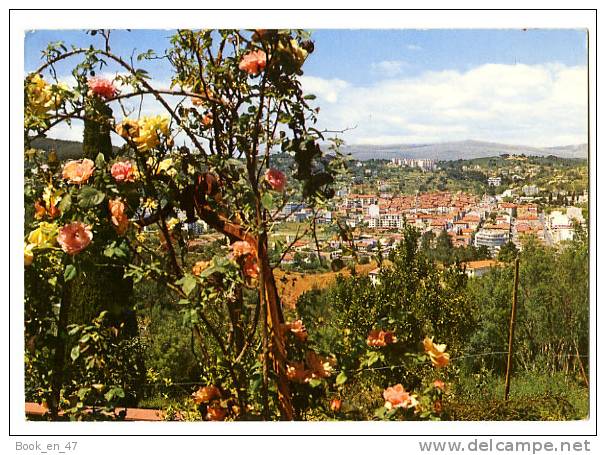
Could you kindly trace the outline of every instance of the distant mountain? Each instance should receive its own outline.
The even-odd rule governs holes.
[[[587,144],[559,146],[542,148],[519,145],[512,145],[470,140],[463,141],[423,144],[368,145],[347,145],[342,148],[343,153],[351,153],[353,158],[361,160],[403,158],[422,158],[446,161],[464,159],[482,158],[506,154],[544,156],[552,155],[563,158],[588,158],[588,149]]]
[[[82,142],[47,138],[39,138],[32,141],[32,147],[48,151],[55,150],[59,159],[59,160],[76,159],[82,158]],[[118,148],[114,146],[114,151],[118,150]]]
[[[512,145],[470,140],[465,141],[424,144],[369,145],[347,145],[342,148],[343,152],[352,154],[353,158],[360,160],[403,158],[425,158],[446,161],[462,159],[482,158],[507,154],[545,156],[551,155],[563,158],[588,158],[588,148],[586,144],[540,148],[520,145]],[[37,148],[48,150],[55,149],[60,160],[75,159],[82,157],[82,142],[45,138],[34,140],[32,145]]]

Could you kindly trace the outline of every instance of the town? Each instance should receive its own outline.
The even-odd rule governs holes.
[[[284,204],[278,222],[274,227],[273,247],[288,245],[291,249],[282,257],[281,268],[301,269],[310,274],[337,260],[342,264],[352,262],[354,253],[359,263],[372,263],[379,253],[386,257],[402,238],[402,231],[406,225],[413,226],[435,243],[437,238],[446,233],[452,248],[473,248],[484,252],[487,260],[469,261],[466,265],[469,276],[479,276],[497,263],[495,259],[503,246],[511,242],[518,250],[523,248],[525,238],[532,236],[545,245],[552,246],[573,239],[577,225],[583,227],[587,222],[583,207],[587,206],[588,197],[583,172],[584,160],[569,160],[547,157],[502,156],[488,159],[462,160],[455,162],[439,162],[429,159],[403,159],[356,161],[351,165],[355,179],[342,182],[330,204],[323,209],[315,211],[301,203],[291,202]],[[337,221],[352,233],[347,242],[333,229]],[[197,223],[185,227],[193,238],[205,232],[204,226]],[[313,220],[317,230],[315,239],[304,229]],[[438,185],[431,189],[427,183],[438,178]],[[470,190],[458,189],[468,180]],[[444,187],[445,175],[453,180]],[[420,174],[425,180],[417,184]]]

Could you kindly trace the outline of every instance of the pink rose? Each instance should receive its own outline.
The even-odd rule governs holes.
[[[251,75],[256,75],[265,69],[266,63],[266,56],[265,51],[259,50],[249,52],[243,56],[239,64],[239,69],[245,71]]]
[[[57,240],[63,250],[70,255],[75,255],[87,247],[92,242],[93,235],[90,227],[82,222],[76,221],[62,227],[59,231],[57,238]]]
[[[120,183],[125,182],[133,182],[135,179],[135,168],[130,161],[118,161],[112,165],[111,169],[111,173],[115,180]]]
[[[286,184],[286,178],[284,174],[280,171],[273,168],[269,168],[265,173],[265,179],[273,190],[281,192],[284,191]]]
[[[93,94],[101,97],[105,99],[111,99],[115,97],[116,93],[116,88],[110,80],[98,77],[92,77],[88,79],[89,95]]]
[[[81,160],[71,160],[66,163],[63,167],[63,172],[62,174],[64,179],[68,180],[69,183],[78,184],[85,184],[92,174],[95,168],[93,160],[87,159],[83,159]]]

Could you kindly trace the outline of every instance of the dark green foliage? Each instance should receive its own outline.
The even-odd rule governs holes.
[[[545,247],[530,236],[520,254],[520,282],[518,296],[519,301],[516,328],[516,368],[521,370],[548,372],[579,370],[579,361],[583,362],[585,369],[588,350],[589,282],[587,239],[580,236],[578,240],[563,245],[560,249]],[[495,269],[478,279],[469,280],[469,292],[478,326],[470,340],[469,352],[477,353],[506,351],[509,316],[511,307],[513,279],[512,264],[506,267]],[[503,357],[487,358],[483,361],[498,372],[505,366]]]
[[[199,355],[196,351],[191,328],[184,325],[182,316],[175,308],[156,306],[151,308],[149,313],[144,319],[143,339],[146,347],[145,356],[145,363],[147,368],[153,370],[161,379],[168,379],[175,383],[186,382],[194,382],[199,380],[202,370]],[[149,388],[147,392],[152,395],[155,389]]]
[[[432,231],[426,231],[421,235],[420,244],[420,250],[431,260],[446,265],[457,263],[486,259],[491,257],[489,250],[485,245],[477,248],[473,245],[462,247],[454,247],[450,238],[444,229],[437,238]]]
[[[109,350],[104,353],[108,356],[107,363],[118,362],[118,357],[122,356],[120,347],[138,345],[138,330],[137,319],[132,300],[133,287],[132,280],[124,277],[124,266],[118,262],[110,259],[104,255],[104,244],[111,239],[115,239],[115,232],[107,226],[98,228],[99,230],[95,235],[96,241],[89,249],[89,254],[81,256],[78,266],[78,272],[67,285],[65,296],[70,302],[70,310],[66,320],[69,325],[86,326],[102,312],[108,312],[102,322],[105,327],[117,329],[119,334],[113,342],[117,351]],[[97,105],[95,111],[103,112],[104,118],[85,119],[83,147],[83,156],[94,161],[99,153],[103,153],[107,159],[112,156],[112,150],[108,120],[111,116],[111,109],[98,101],[94,101]],[[144,367],[141,349],[132,349],[128,365],[132,364],[132,368],[118,368],[111,371],[133,374],[130,388],[134,391],[124,398],[124,402],[132,406],[141,395],[140,388],[144,380]],[[66,380],[76,378],[84,373],[76,369],[68,369]],[[67,351],[72,348],[68,343]]]
[[[370,387],[381,389],[393,384],[402,383],[409,389],[419,388],[424,377],[434,374],[432,365],[417,357],[423,353],[421,343],[425,336],[433,336],[437,342],[447,344],[451,356],[460,352],[473,322],[469,317],[467,299],[465,295],[466,276],[459,267],[439,269],[418,250],[418,232],[413,228],[407,227],[404,239],[390,256],[391,265],[382,269],[377,283],[373,285],[367,276],[356,276],[349,278],[338,277],[335,285],[327,291],[311,291],[300,297],[297,303],[297,311],[309,329],[311,339],[318,345],[336,355],[340,368],[346,371],[353,371],[351,380],[346,381],[347,397]],[[391,330],[399,341],[382,349],[368,348],[366,341],[370,331],[375,329]],[[396,367],[374,370],[375,367],[387,365]],[[376,403],[366,402],[367,411]]]
[[[95,104],[94,109],[87,109],[87,114],[84,121],[84,134],[82,147],[83,157],[94,160],[99,153],[103,153],[107,158],[112,157],[112,147],[110,133],[110,123],[109,121],[112,117],[112,109],[99,100],[94,102]]]

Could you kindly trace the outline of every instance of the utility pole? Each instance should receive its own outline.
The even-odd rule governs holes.
[[[511,372],[512,370],[512,365],[514,334],[516,318],[517,304],[517,295],[519,279],[519,258],[515,258],[515,262],[514,283],[513,290],[512,307],[509,328],[509,337],[508,350],[507,365],[505,383],[505,399],[507,402],[509,396]]]

